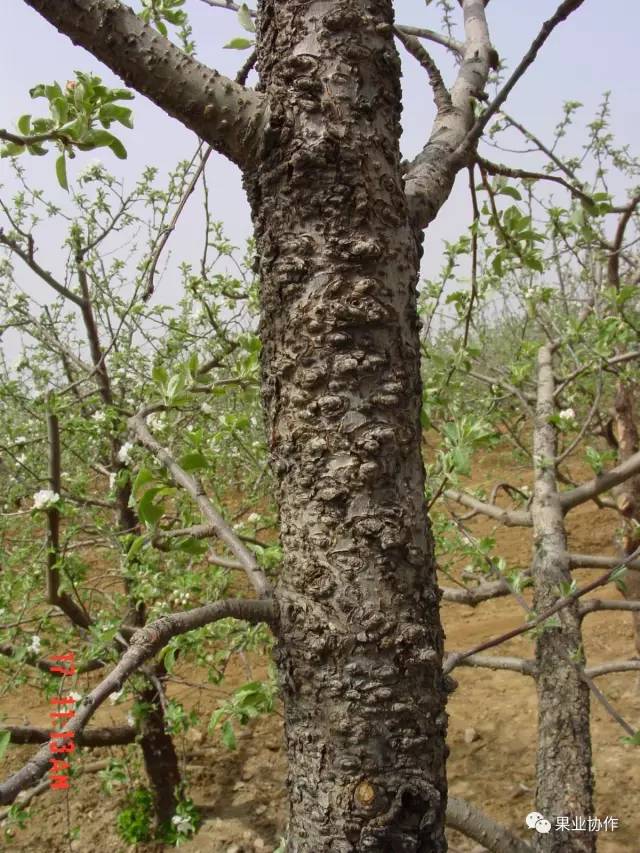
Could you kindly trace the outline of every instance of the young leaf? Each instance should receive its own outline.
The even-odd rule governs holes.
[[[68,185],[66,163],[66,158],[63,152],[56,160],[55,169],[57,178],[59,183],[62,188],[68,191]]]
[[[238,37],[231,40],[231,41],[224,45],[224,48],[229,49],[244,50],[250,48],[254,43],[253,41],[245,38]]]
[[[11,736],[9,731],[2,731],[0,734],[0,759],[3,756],[11,740]]]
[[[249,10],[246,4],[242,3],[238,11],[238,18],[239,22],[244,29],[255,34],[256,30]]]

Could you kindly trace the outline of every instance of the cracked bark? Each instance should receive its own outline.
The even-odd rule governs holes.
[[[553,825],[558,816],[585,817],[593,814],[593,782],[591,766],[590,715],[589,689],[572,658],[582,644],[579,605],[575,601],[557,614],[559,626],[546,628],[539,636],[536,645],[536,675],[538,700],[538,731],[536,807]],[[558,585],[571,582],[570,566],[563,512],[558,492],[555,466],[556,448],[556,430],[550,419],[554,411],[553,346],[547,345],[538,350],[538,394],[534,433],[535,483],[531,510],[534,533],[534,609],[539,613],[554,605],[559,595]],[[545,853],[595,853],[595,833],[551,833],[535,838],[536,849]]]
[[[419,238],[411,226],[400,173],[399,139],[399,62],[392,40],[391,0],[286,4],[264,0],[258,21],[259,71],[271,107],[258,169],[245,177],[256,228],[262,288],[263,398],[278,486],[284,563],[276,593],[281,613],[277,654],[285,712],[285,728],[289,767],[289,850],[304,853],[360,851],[444,851],[446,686],[441,670],[443,647],[432,541],[425,510],[419,417],[421,397],[416,289],[420,252]]]

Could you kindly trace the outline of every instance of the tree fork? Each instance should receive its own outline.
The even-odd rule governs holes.
[[[289,850],[298,853],[419,851],[444,852],[446,696],[448,682],[442,674],[443,639],[432,541],[425,506],[420,439],[421,384],[416,289],[421,251],[419,237],[411,225],[399,165],[400,68],[392,37],[393,14],[391,0],[361,0],[295,5],[263,0],[258,19],[258,62],[262,86],[271,107],[257,170],[244,173],[256,230],[262,293],[262,384],[272,463],[277,478],[284,560],[276,595],[280,611],[277,655],[285,713],[285,732],[289,766]]]

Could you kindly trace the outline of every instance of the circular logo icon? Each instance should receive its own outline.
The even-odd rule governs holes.
[[[539,813],[534,811],[529,813],[526,817],[525,821],[528,828],[533,830],[536,826],[537,822],[544,819],[543,815]]]

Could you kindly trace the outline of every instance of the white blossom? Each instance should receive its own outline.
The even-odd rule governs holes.
[[[248,517],[247,519],[248,523],[253,524],[257,524],[260,520],[260,515],[254,512],[252,512]]]
[[[130,453],[134,445],[130,442],[125,442],[121,447],[118,452],[118,460],[126,465],[131,461]]]
[[[36,654],[40,653],[41,644],[41,640],[39,636],[34,634],[31,638],[31,642],[28,650]]]
[[[574,409],[570,408],[559,411],[559,418],[564,421],[574,421],[576,416]]]
[[[87,164],[78,174],[78,180],[81,181],[91,181],[90,180],[102,177],[102,173],[104,172],[104,167],[102,163],[99,159],[94,159]]]
[[[149,427],[153,430],[160,430],[164,427],[165,423],[164,416],[160,413],[156,414],[152,414],[148,417],[147,422]]]
[[[35,493],[33,497],[34,505],[33,503],[34,509],[40,510],[48,508],[55,505],[60,499],[59,494],[49,489],[44,489]]]
[[[14,444],[20,446],[24,445],[28,442],[27,441],[26,437],[22,436],[16,436],[14,439]]]
[[[103,410],[99,410],[93,413],[92,418],[96,423],[101,423],[105,422],[107,418],[106,414]]]
[[[72,691],[67,694],[68,698],[70,698],[74,700],[74,702],[78,703],[82,700],[82,696],[79,692]]]
[[[181,816],[176,814],[172,818],[172,823],[176,828],[179,833],[188,834],[193,828],[191,821],[188,817]]]

